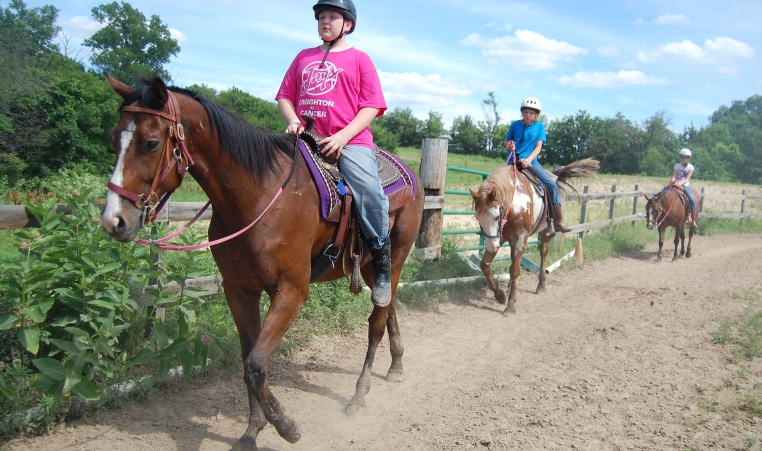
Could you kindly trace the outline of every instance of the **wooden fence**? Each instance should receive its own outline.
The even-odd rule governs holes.
[[[423,143],[420,175],[426,195],[424,216],[414,252],[412,257],[421,260],[436,259],[441,256],[445,179],[448,144],[447,139],[426,139]],[[636,184],[633,191],[618,192],[615,184],[609,193],[589,193],[589,187],[585,186],[582,193],[569,196],[566,201],[578,201],[582,203],[581,208],[580,223],[568,226],[581,237],[587,231],[606,227],[610,225],[631,221],[634,226],[636,221],[645,220],[645,215],[637,213],[639,199],[645,194],[655,194],[639,190]],[[39,227],[37,220],[24,206],[0,206],[0,230]],[[178,222],[191,220],[205,204],[204,202],[169,202],[156,220],[164,222]],[[740,205],[740,213],[700,213],[699,218],[750,219],[762,219],[762,214],[745,213],[746,200],[762,200],[762,196],[748,195],[744,189],[741,195],[722,195],[725,200],[729,197],[738,198]],[[204,289],[199,295],[207,295],[222,292],[221,276],[215,275],[186,281],[186,286],[192,286]],[[586,223],[588,201],[610,200],[608,219]],[[632,215],[614,217],[614,204],[617,199],[633,198]],[[140,297],[140,305],[150,305],[151,298],[145,294]],[[56,212],[72,213],[68,206],[58,204]],[[178,291],[177,283],[171,283],[164,286],[165,291]],[[210,220],[212,212],[211,206],[199,219]],[[701,188],[702,200],[710,195]]]

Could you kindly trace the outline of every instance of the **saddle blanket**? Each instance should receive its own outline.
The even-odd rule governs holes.
[[[389,196],[389,211],[394,211],[417,196],[417,186],[415,182],[415,176],[411,169],[396,156],[376,146],[375,154],[385,195]],[[304,141],[300,139],[299,148],[309,168],[318,190],[321,206],[321,218],[331,221],[338,221],[342,196],[334,178],[324,166],[322,157],[311,149]]]

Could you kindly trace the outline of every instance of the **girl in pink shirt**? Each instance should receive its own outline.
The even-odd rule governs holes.
[[[354,31],[358,15],[352,0],[318,0],[313,7],[323,45],[301,50],[288,68],[276,97],[280,113],[288,125],[285,133],[301,134],[305,129],[300,117],[306,115],[315,117],[315,131],[326,137],[318,143],[324,156],[338,158],[338,165],[345,182],[351,189],[361,229],[373,256],[374,279],[372,300],[375,305],[385,307],[391,302],[391,246],[388,225],[388,200],[383,192],[374,154],[374,145],[370,127],[371,121],[385,112],[386,106],[375,66],[368,55],[350,46],[346,41],[346,35]]]

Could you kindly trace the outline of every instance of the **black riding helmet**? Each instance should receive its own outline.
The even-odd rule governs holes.
[[[356,9],[352,1],[353,0],[319,0],[313,7],[316,21],[321,11],[327,9],[335,9],[341,11],[346,20],[352,21],[352,28],[345,34],[349,34],[354,31],[357,19]]]

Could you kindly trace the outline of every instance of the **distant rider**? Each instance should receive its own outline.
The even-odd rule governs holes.
[[[505,163],[513,164],[515,157],[522,168],[529,170],[542,182],[550,196],[553,212],[554,227],[555,231],[563,233],[571,232],[571,230],[563,224],[563,213],[558,193],[558,186],[551,174],[547,172],[539,162],[537,158],[541,152],[543,144],[546,140],[545,125],[537,120],[542,108],[539,99],[532,97],[528,97],[521,104],[520,110],[522,115],[522,120],[512,122],[505,137],[505,147],[509,152]]]
[[[680,162],[675,164],[672,177],[670,183],[671,185],[682,186],[687,197],[688,197],[690,204],[692,226],[697,227],[696,218],[697,220],[697,213],[695,196],[689,186],[689,182],[696,168],[690,163],[690,161],[692,154],[691,150],[687,148],[683,148],[679,153],[680,158]]]

